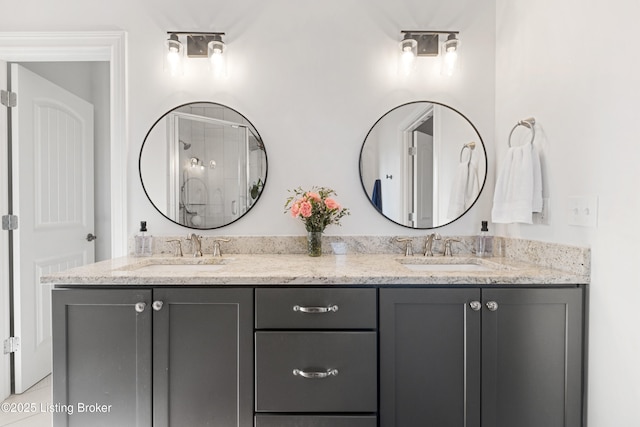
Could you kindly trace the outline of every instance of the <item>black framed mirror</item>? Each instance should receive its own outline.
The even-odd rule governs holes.
[[[196,102],[181,105],[167,112],[156,121],[145,137],[139,156],[139,172],[143,188],[149,200],[160,213],[172,222],[189,228],[202,229],[220,228],[236,221],[246,214],[259,199],[267,179],[267,155],[263,141],[255,127],[241,113],[227,106],[211,102]]]
[[[441,103],[430,101],[414,101],[393,108],[376,121],[365,137],[360,153],[359,168],[362,187],[375,209],[388,219],[402,226],[419,229],[429,229],[444,226],[460,218],[474,205],[485,185],[488,165],[486,151],[482,138],[473,123],[457,110]]]

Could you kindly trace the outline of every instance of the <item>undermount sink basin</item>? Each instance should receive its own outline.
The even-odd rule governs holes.
[[[125,268],[128,270],[134,270],[140,272],[169,273],[201,273],[218,271],[226,267],[230,259],[218,258],[170,258],[166,259],[153,259]]]
[[[423,258],[418,260],[407,259],[397,260],[404,267],[412,271],[425,272],[482,272],[493,271],[500,268],[495,265],[491,265],[480,260],[470,259],[466,259],[444,258],[440,259],[436,258]]]
[[[403,264],[404,267],[410,270],[415,271],[439,271],[443,272],[464,271],[490,271],[494,270],[493,268],[481,265],[475,264]]]
[[[220,270],[225,268],[225,264],[152,264],[142,266],[136,269],[136,271],[147,272],[177,273],[211,272]]]

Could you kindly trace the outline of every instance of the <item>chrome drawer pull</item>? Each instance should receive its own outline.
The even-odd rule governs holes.
[[[310,372],[304,371],[297,369],[293,369],[293,376],[300,376],[304,378],[313,379],[323,379],[332,376],[338,376],[338,369],[330,369],[325,371],[315,372]]]
[[[293,307],[293,311],[297,312],[308,313],[323,313],[336,312],[338,311],[338,307],[337,305],[333,305],[325,307],[307,307],[296,305]]]

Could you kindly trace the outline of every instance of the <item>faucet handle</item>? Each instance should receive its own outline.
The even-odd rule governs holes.
[[[406,243],[405,248],[405,256],[413,256],[413,249],[412,245],[413,239],[409,238],[396,238],[396,241]]]
[[[455,242],[461,242],[460,240],[452,238],[446,238],[444,242],[444,249],[443,256],[452,256],[452,243]]]
[[[219,238],[221,239],[215,239],[213,242],[213,256],[216,257],[220,257],[222,256],[221,251],[221,246],[220,244],[224,242],[230,242],[230,239],[225,239]]]

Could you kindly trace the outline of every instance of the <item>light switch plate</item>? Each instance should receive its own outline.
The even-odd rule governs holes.
[[[587,227],[597,227],[598,205],[598,196],[571,196],[568,200],[567,208],[568,220],[568,224],[571,225]]]

